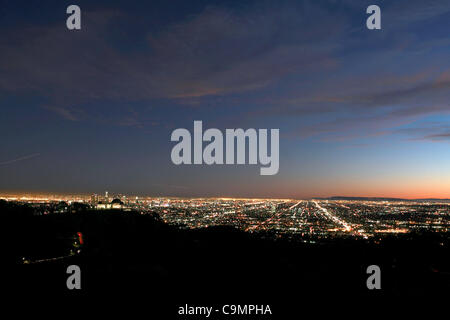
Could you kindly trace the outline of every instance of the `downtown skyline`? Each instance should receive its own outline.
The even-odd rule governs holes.
[[[231,1],[186,1],[137,3],[100,1],[94,4],[87,1],[76,1],[82,11],[82,30],[70,32],[65,26],[65,3],[50,0],[44,3],[0,2],[0,131],[3,138],[0,150],[0,195],[12,192],[25,193],[86,194],[104,192],[154,196],[263,198],[305,199],[336,196],[406,198],[450,198],[450,37],[450,3],[446,1],[378,1],[382,11],[382,30],[367,30],[365,9],[372,1],[247,1],[237,4]],[[179,127],[191,130],[194,120],[202,120],[205,128],[276,128],[280,131],[279,172],[272,176],[260,176],[259,165],[210,166],[206,165],[176,166],[171,161],[171,132]]]

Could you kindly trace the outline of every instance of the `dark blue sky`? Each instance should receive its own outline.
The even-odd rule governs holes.
[[[0,191],[113,192],[146,195],[274,197],[304,197],[338,195],[421,197],[450,197],[450,21],[450,1],[338,1],[113,1],[16,1],[0,1],[0,175]],[[192,129],[194,120],[203,120],[204,128],[280,128],[280,172],[274,176],[259,176],[259,166],[174,166],[170,159],[170,134],[177,127]],[[82,11],[82,31],[69,31],[66,27],[66,6],[78,4]],[[371,31],[366,28],[366,9],[369,4],[378,4],[382,11],[382,30]]]

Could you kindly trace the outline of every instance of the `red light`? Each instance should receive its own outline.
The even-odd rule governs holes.
[[[77,234],[79,238],[79,242],[82,246],[83,244],[83,237],[81,232],[77,232]]]

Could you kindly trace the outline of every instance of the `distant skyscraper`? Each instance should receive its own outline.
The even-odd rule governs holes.
[[[99,198],[100,197],[96,194],[92,194],[91,197],[91,204],[94,205],[98,204]]]

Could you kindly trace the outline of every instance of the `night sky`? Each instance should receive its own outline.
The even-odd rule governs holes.
[[[18,191],[68,193],[119,193],[139,195],[269,197],[298,198],[339,195],[404,197],[409,198],[450,197],[450,0],[368,1],[361,0],[285,1],[94,1],[0,1],[0,192]],[[202,120],[204,128],[280,128],[280,169],[276,176],[259,175],[260,165],[218,166],[172,164],[170,133],[177,128],[188,128],[192,133],[194,120]],[[66,7],[71,4],[80,5],[82,13],[82,30],[70,32],[66,27]],[[368,30],[366,9],[369,4],[379,4],[382,14],[382,30]]]

